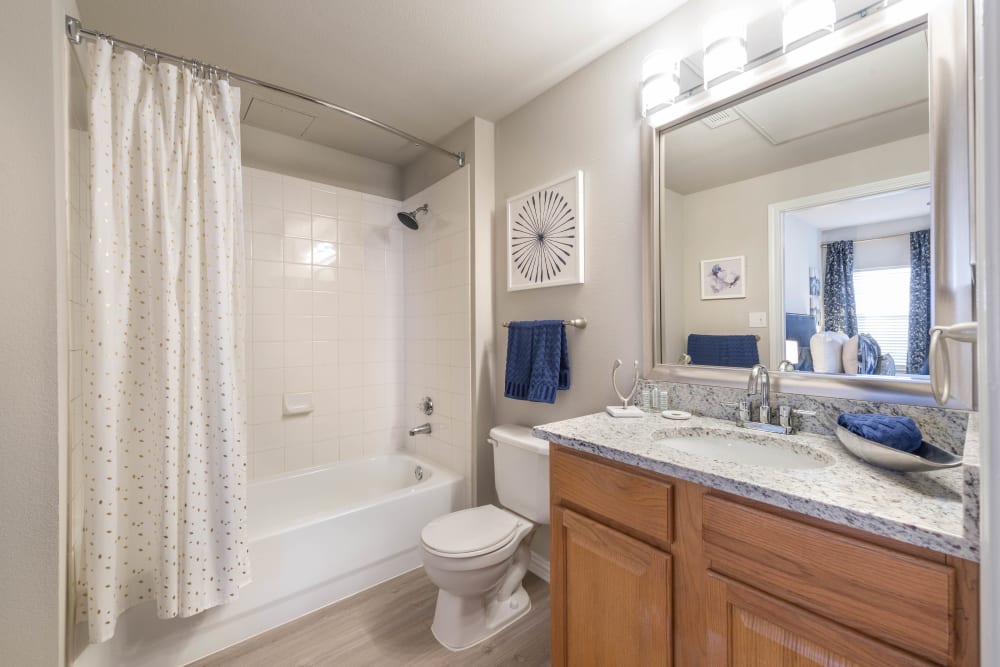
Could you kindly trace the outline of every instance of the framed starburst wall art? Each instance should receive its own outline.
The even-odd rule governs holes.
[[[584,283],[584,252],[583,171],[577,171],[569,176],[508,199],[507,204],[508,260],[508,291]]]

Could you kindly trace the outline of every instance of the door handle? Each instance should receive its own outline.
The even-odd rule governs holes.
[[[931,328],[929,350],[929,363],[930,381],[932,392],[937,403],[944,406],[950,398],[950,359],[947,343],[949,339],[967,343],[975,343],[977,339],[978,327],[977,322],[966,322],[945,326],[938,325]]]

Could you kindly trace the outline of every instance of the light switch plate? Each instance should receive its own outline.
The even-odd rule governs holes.
[[[749,328],[767,328],[767,313],[763,311],[755,311],[749,313]]]

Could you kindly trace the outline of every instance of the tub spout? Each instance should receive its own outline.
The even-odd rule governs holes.
[[[430,434],[432,431],[430,423],[426,423],[417,427],[409,429],[409,435],[414,436],[420,434]]]

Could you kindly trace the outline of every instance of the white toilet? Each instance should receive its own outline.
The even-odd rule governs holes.
[[[451,650],[466,649],[490,637],[514,622],[530,610],[531,602],[522,584],[530,558],[530,543],[536,524],[549,524],[549,443],[532,436],[528,427],[506,425],[491,428],[490,441],[494,450],[494,479],[501,507],[487,505],[459,511],[434,519],[425,526],[421,535],[421,552],[425,571],[439,589],[432,631],[440,643]]]

